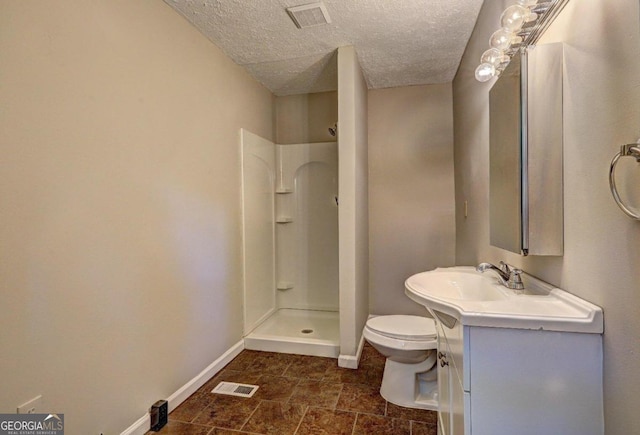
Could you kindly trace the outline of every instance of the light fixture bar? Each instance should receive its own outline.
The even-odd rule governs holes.
[[[541,16],[537,22],[537,24],[526,40],[527,45],[533,45],[538,41],[544,32],[551,24],[567,4],[569,0],[556,0],[548,7],[545,12],[540,12]]]

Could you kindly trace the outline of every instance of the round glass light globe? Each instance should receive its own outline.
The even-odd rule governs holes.
[[[493,78],[496,74],[496,70],[494,66],[488,63],[482,63],[476,68],[475,73],[475,78],[480,82],[485,82]]]
[[[523,25],[527,20],[530,14],[531,13],[529,9],[521,5],[516,4],[511,6],[506,9],[501,16],[501,25],[508,30],[513,33],[515,33],[522,29]]]
[[[514,36],[512,32],[504,28],[502,28],[493,33],[489,41],[490,46],[497,49],[501,51],[506,51],[510,46]]]
[[[481,57],[481,63],[488,63],[492,65],[497,68],[505,59],[505,55],[502,51],[495,48],[491,48],[485,51]]]

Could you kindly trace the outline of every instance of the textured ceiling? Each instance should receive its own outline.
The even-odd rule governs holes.
[[[277,95],[285,95],[336,90],[337,84],[336,49],[341,46],[354,45],[370,89],[422,84],[445,83],[452,81],[473,28],[483,0],[323,0],[332,22],[326,25],[297,29],[284,8],[315,2],[315,0],[163,0],[179,12],[237,63]]]

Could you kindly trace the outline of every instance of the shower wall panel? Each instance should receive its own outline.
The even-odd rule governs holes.
[[[337,143],[323,143],[286,145],[277,145],[281,180],[277,183],[281,192],[288,192],[277,195],[277,215],[284,218],[290,217],[292,221],[279,224],[277,230],[277,245],[278,281],[281,289],[278,293],[278,307],[337,311],[339,302],[338,263],[338,176]]]
[[[276,171],[275,147],[273,143],[242,129],[241,133],[242,151],[243,232],[244,278],[244,331],[246,335],[257,326],[275,310],[275,244],[274,221],[274,183]]]

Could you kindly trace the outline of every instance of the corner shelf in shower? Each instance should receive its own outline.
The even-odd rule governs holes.
[[[274,192],[277,194],[288,194],[293,193],[293,190],[289,188],[279,188]]]
[[[276,287],[278,291],[279,290],[289,290],[294,288],[294,284],[291,282],[278,282]]]
[[[278,216],[276,219],[276,223],[283,224],[289,223],[293,222],[293,218],[288,216]]]

